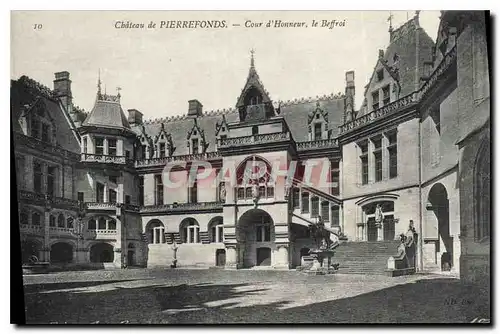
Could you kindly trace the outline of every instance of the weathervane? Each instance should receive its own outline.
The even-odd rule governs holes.
[[[251,56],[251,67],[254,67],[254,55],[255,51],[253,48],[250,50]]]
[[[392,23],[393,16],[391,10],[389,16],[387,20],[389,23],[389,31],[392,31],[393,30]]]

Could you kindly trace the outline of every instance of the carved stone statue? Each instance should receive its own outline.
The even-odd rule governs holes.
[[[225,202],[226,197],[226,193],[225,184],[223,183],[220,185],[219,194],[220,201]]]

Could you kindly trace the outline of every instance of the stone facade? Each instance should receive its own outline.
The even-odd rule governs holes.
[[[443,12],[436,42],[420,27],[418,13],[401,27],[390,30],[390,43],[386,50],[380,50],[360,108],[354,109],[354,71],[347,71],[345,93],[290,101],[272,101],[257,73],[253,56],[247,79],[234,109],[205,112],[200,101],[190,99],[188,112],[183,116],[143,121],[140,111],[129,108],[127,118],[120,104],[120,95],[102,95],[99,80],[95,105],[88,114],[73,104],[69,72],[56,73],[53,91],[26,77],[12,82],[13,117],[19,196],[21,236],[25,263],[34,254],[39,260],[67,266],[170,266],[175,258],[178,266],[217,266],[236,269],[263,266],[290,268],[300,265],[302,256],[313,246],[306,227],[320,218],[347,238],[347,242],[375,242],[394,240],[407,231],[411,220],[418,235],[417,268],[421,271],[455,270],[466,280],[485,279],[489,271],[489,215],[489,201],[478,199],[489,192],[489,170],[477,167],[489,156],[489,89],[484,14],[473,12]],[[256,163],[266,166],[266,174],[245,176],[249,165],[251,173]],[[286,174],[296,164],[295,172]]]

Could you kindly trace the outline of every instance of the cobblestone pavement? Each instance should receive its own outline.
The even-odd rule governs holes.
[[[129,269],[128,270],[67,272],[24,276],[24,282],[27,323],[37,324],[58,323],[97,323],[101,324],[134,323],[307,323],[351,323],[378,322],[387,323],[422,322],[472,322],[476,317],[490,319],[489,292],[476,287],[463,285],[455,278],[436,275],[417,275],[393,278],[374,275],[350,275],[308,276],[302,273],[291,271],[243,270]]]

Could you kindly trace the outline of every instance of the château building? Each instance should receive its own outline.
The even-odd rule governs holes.
[[[400,27],[389,30],[389,46],[374,59],[373,73],[363,92],[363,104],[355,107],[355,71],[345,72],[345,92],[313,98],[274,102],[258,75],[253,54],[248,75],[234,109],[205,112],[200,100],[189,100],[187,112],[173,117],[146,121],[138,109],[123,110],[119,95],[102,94],[99,78],[94,106],[88,114],[73,103],[70,73],[57,72],[52,90],[25,76],[11,82],[11,103],[23,262],[34,258],[58,266],[120,267],[129,266],[170,266],[175,255],[179,266],[296,268],[312,246],[307,226],[319,219],[340,232],[342,244],[335,256],[347,272],[384,271],[387,257],[395,253],[400,233],[406,233],[412,220],[418,237],[417,268],[422,271],[454,271],[469,281],[490,280],[490,95],[485,13],[444,11],[441,16],[436,42],[420,27],[418,13]],[[245,174],[247,163],[266,165],[267,173],[258,176]],[[287,177],[286,172],[296,162],[298,167]],[[233,172],[234,182],[227,182],[226,173]]]

